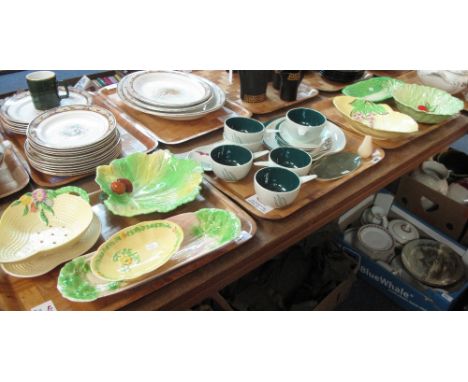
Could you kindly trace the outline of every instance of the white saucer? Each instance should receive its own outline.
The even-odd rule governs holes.
[[[311,150],[319,147],[322,143],[328,136],[329,130],[325,128],[322,131],[320,137],[313,141],[307,143],[298,141],[291,137],[287,129],[286,130],[285,118],[277,124],[281,138],[291,146],[292,146],[306,150]]]
[[[327,119],[327,123],[324,129],[323,139],[330,137],[332,140],[332,146],[330,150],[326,155],[336,153],[341,151],[345,148],[346,144],[346,136],[340,127]],[[278,147],[286,146],[279,143],[276,134],[270,133],[264,134],[264,144],[271,150]],[[280,117],[266,124],[266,128],[269,129],[277,130],[279,125],[286,117]],[[290,145],[291,146],[300,148],[306,151],[312,151],[318,146],[314,146],[313,148],[303,148],[302,145],[298,146]],[[284,138],[280,137],[280,139],[285,140]]]

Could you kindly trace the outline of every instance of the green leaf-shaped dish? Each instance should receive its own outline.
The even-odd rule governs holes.
[[[464,103],[459,99],[440,89],[414,84],[405,84],[396,88],[393,93],[393,97],[399,110],[404,113],[410,116],[419,122],[429,124],[434,124],[442,122],[454,116],[464,108]],[[426,107],[428,111],[424,111],[417,109],[421,106]]]
[[[361,81],[351,85],[349,85],[342,89],[342,93],[346,95],[358,98],[361,98],[369,101],[378,102],[386,100],[392,98],[392,93],[395,88],[403,83],[402,81],[398,80],[388,77],[375,77],[365,80]]]
[[[71,301],[82,302],[92,301],[103,297],[130,289],[161,276],[205,255],[212,252],[241,236],[241,223],[239,219],[233,212],[221,209],[209,208],[177,215],[166,220],[178,224],[184,232],[184,239],[179,249],[164,266],[137,279],[114,281],[110,282],[95,276],[91,270],[90,263],[96,252],[91,253],[74,259],[63,266],[58,277],[57,287],[63,297]]]
[[[183,204],[193,201],[200,192],[203,171],[200,165],[193,160],[176,158],[168,150],[159,150],[151,154],[135,153],[123,158],[112,161],[110,165],[97,167],[96,180],[102,191],[109,196],[104,202],[107,207],[113,214],[127,217],[155,212],[168,212]],[[120,178],[129,179],[134,189],[130,193],[116,194],[111,189],[111,183]]]

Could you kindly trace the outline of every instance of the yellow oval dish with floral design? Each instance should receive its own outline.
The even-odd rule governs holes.
[[[403,139],[419,134],[419,128],[417,122],[408,115],[394,111],[391,107],[385,104],[379,104],[369,101],[349,96],[336,96],[333,100],[334,105],[338,111],[346,117],[354,129],[365,135],[370,135],[375,138],[380,139]]]
[[[93,214],[87,193],[82,189],[75,187],[64,187],[57,190],[36,189],[32,192],[25,194],[7,208],[0,219],[0,263],[6,263],[20,261],[42,252],[52,250],[59,250],[77,241],[90,225],[93,218]],[[73,192],[81,196],[69,194]]]
[[[106,280],[113,281],[134,279],[154,270],[166,263],[170,258],[179,248],[183,240],[184,235],[181,227],[177,224],[170,221],[162,220],[155,220],[140,223],[126,228],[118,232],[101,245],[90,263],[91,271],[97,276]]]

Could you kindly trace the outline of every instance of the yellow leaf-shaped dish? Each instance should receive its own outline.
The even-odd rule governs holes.
[[[134,279],[154,270],[162,265],[169,260],[172,255],[178,250],[183,240],[184,235],[181,227],[177,224],[170,221],[162,220],[155,220],[140,223],[122,230],[117,233],[100,246],[95,256],[91,259],[90,266],[93,273],[97,276],[106,280],[113,281]]]
[[[37,189],[30,193],[26,193],[18,200],[12,203],[5,211],[0,220],[0,263],[6,263],[20,261],[39,253],[51,250],[58,250],[78,240],[92,222],[93,214],[86,192],[76,187],[65,187],[58,190],[51,190]],[[78,192],[82,197],[69,194],[68,192]]]
[[[385,104],[376,104],[372,102],[348,96],[338,96],[333,99],[333,102],[338,111],[345,116],[355,130],[365,135],[370,135],[378,139],[385,139],[396,140],[419,134],[419,128],[417,122],[408,115],[394,111],[391,107]]]

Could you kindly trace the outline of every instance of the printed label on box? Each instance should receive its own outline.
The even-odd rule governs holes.
[[[37,306],[32,308],[31,311],[55,311],[57,310],[51,300],[49,300]]]
[[[259,202],[258,198],[256,194],[246,199],[245,200],[254,207],[258,210],[264,214],[266,214],[274,209],[274,208],[271,207],[264,204],[260,201]]]

